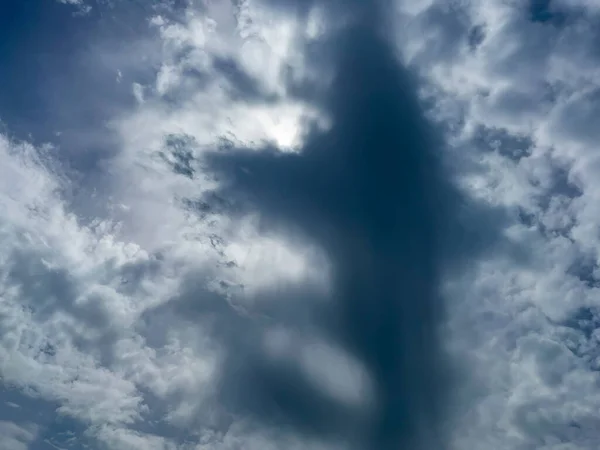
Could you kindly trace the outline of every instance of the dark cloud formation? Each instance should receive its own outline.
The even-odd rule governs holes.
[[[302,152],[291,154],[271,149],[257,150],[233,149],[212,153],[205,161],[222,183],[220,197],[242,200],[261,215],[265,229],[319,245],[330,261],[332,273],[331,297],[322,302],[312,290],[298,287],[273,293],[264,317],[305,332],[323,336],[341,346],[362,362],[370,374],[376,390],[377,406],[366,418],[334,402],[297,371],[268,361],[250,344],[256,336],[245,336],[242,343],[222,336],[234,349],[222,375],[224,403],[275,426],[285,426],[317,435],[346,439],[364,449],[444,449],[442,418],[451,376],[438,340],[439,322],[443,314],[439,293],[440,267],[447,238],[452,208],[456,207],[457,195],[444,178],[435,153],[440,144],[435,132],[425,119],[416,98],[414,80],[399,63],[393,49],[385,37],[384,6],[373,3],[368,7],[346,4],[355,13],[349,25],[320,43],[327,53],[335,77],[321,102],[332,120],[332,128],[326,132],[310,131]],[[291,304],[298,305],[291,314],[283,311]]]

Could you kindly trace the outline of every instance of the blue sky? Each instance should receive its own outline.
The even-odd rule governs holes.
[[[600,306],[599,233],[600,158],[596,152],[600,55],[597,49],[600,9],[592,0],[505,1],[379,0],[372,1],[268,0],[147,2],[119,0],[35,0],[4,2],[0,8],[0,432],[0,450],[105,449],[117,450],[350,449],[512,449],[594,450],[598,443]]]

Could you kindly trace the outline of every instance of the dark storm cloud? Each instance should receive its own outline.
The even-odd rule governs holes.
[[[265,303],[273,307],[264,311],[267,318],[311,334],[322,335],[342,346],[366,366],[377,390],[378,406],[367,420],[332,401],[295,370],[266,361],[258,349],[251,350],[254,335],[241,339],[221,336],[230,346],[230,359],[223,370],[223,402],[270,425],[288,426],[303,432],[349,440],[364,449],[401,449],[444,448],[442,418],[451,377],[438,342],[439,322],[443,314],[439,293],[440,265],[448,248],[448,232],[460,232],[458,225],[449,226],[460,198],[442,175],[435,153],[440,144],[433,129],[426,121],[415,97],[415,85],[409,73],[399,65],[393,49],[384,36],[383,6],[372,3],[371,10],[351,3],[356,21],[321,44],[333,58],[334,79],[323,102],[334,126],[326,132],[311,131],[301,152],[292,154],[270,149],[260,151],[240,149],[216,152],[207,157],[208,166],[223,183],[219,195],[229,199],[242,199],[261,215],[264,228],[316,244],[326,253],[332,268],[332,292],[328,302],[321,302],[310,289],[279,290]],[[292,303],[305,313],[284,311]],[[453,238],[465,239],[458,233]]]

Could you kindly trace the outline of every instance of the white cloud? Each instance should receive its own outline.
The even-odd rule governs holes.
[[[211,328],[192,324],[177,310],[182,295],[201,305],[210,290],[243,285],[248,309],[252,298],[275,281],[293,282],[309,276],[325,287],[327,274],[309,265],[318,256],[316,251],[301,252],[275,236],[261,236],[252,217],[238,223],[217,214],[206,218],[189,207],[216,183],[202,172],[201,153],[223,142],[257,147],[270,141],[294,151],[301,142],[303,121],[318,114],[308,106],[288,99],[279,73],[294,53],[294,22],[280,18],[260,17],[248,6],[237,20],[230,5],[215,3],[203,17],[191,6],[180,24],[159,17],[152,22],[160,31],[159,40],[137,42],[114,54],[99,44],[97,56],[120,72],[120,83],[127,83],[134,64],[150,64],[159,54],[161,63],[151,84],[141,80],[131,86],[138,105],[115,115],[107,130],[118,137],[116,156],[103,165],[102,184],[90,179],[86,188],[95,195],[92,205],[75,205],[73,174],[58,166],[60,147],[37,147],[0,136],[0,373],[3,382],[57,405],[56,414],[75,420],[87,430],[84,437],[105,449],[160,449],[237,448],[242,441],[249,448],[278,448],[281,441],[289,448],[303,448],[304,443],[285,433],[273,433],[260,425],[233,421],[227,433],[220,429],[222,419],[214,397],[223,349],[210,338]],[[235,97],[236,80],[213,68],[215,58],[230,60],[249,73],[261,93],[276,98],[270,103]],[[12,432],[14,449],[27,448],[26,430],[4,422],[2,428]],[[205,86],[197,85],[194,76],[205,69],[209,78]],[[126,51],[149,53],[150,59],[127,58]],[[261,21],[273,20],[276,26],[266,28]],[[178,150],[191,151],[187,160]],[[207,281],[194,283],[188,281],[196,278]]]
[[[446,126],[451,144],[447,154],[462,186],[478,198],[507,209],[513,218],[504,234],[523,249],[525,260],[513,262],[502,253],[475,264],[463,280],[449,280],[452,340],[461,358],[465,358],[474,377],[461,402],[466,411],[456,427],[456,448],[505,448],[592,449],[598,439],[595,411],[600,405],[596,389],[598,374],[595,362],[595,332],[585,331],[597,328],[598,288],[594,279],[598,267],[597,196],[600,187],[596,159],[595,95],[599,86],[597,57],[592,51],[597,34],[595,13],[581,14],[579,7],[591,8],[591,2],[537,2],[550,5],[550,11],[529,12],[529,2],[455,2],[449,12],[442,2],[429,2],[420,9],[404,13],[399,44],[406,58],[427,80],[430,86],[425,91],[435,105],[430,113]],[[584,327],[574,319],[584,314],[592,316]],[[422,36],[432,36],[424,44]]]

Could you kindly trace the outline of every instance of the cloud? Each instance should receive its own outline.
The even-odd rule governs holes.
[[[73,16],[74,6],[45,1],[38,21],[19,3],[3,16],[23,27],[1,27],[12,50],[3,53],[0,158],[0,324],[1,428],[15,448],[215,449],[244,448],[393,448],[409,442],[417,448],[592,449],[597,441],[598,266],[596,129],[597,71],[597,7],[591,1],[473,2],[414,1],[380,2],[368,11],[363,2],[266,1],[165,3],[87,2],[87,14]]]
[[[28,443],[35,438],[35,427],[27,429],[27,427],[23,428],[11,422],[0,421],[0,431],[3,437],[3,446],[8,450],[26,450]]]
[[[5,184],[2,193],[7,205],[4,266],[6,351],[12,363],[2,369],[6,381],[58,405],[56,411],[82,425],[86,439],[117,448],[191,446],[198,442],[226,448],[241,439],[261,445],[347,444],[392,446],[434,435],[445,402],[437,365],[443,365],[437,340],[439,260],[458,255],[441,228],[454,220],[454,204],[461,197],[441,179],[432,153],[438,144],[411,92],[415,86],[407,73],[395,65],[393,51],[361,19],[356,36],[325,27],[330,11],[312,12],[301,19],[284,10],[244,4],[238,9],[222,4],[156,15],[149,24],[156,33],[120,53],[101,45],[94,51],[114,68],[116,83],[126,84],[128,74],[144,72],[139,68],[158,60],[153,77],[136,81],[137,92],[102,128],[111,131],[111,146],[95,164],[83,164],[59,142],[40,148],[4,139]],[[228,171],[242,160],[254,171],[266,170],[255,184]],[[486,237],[474,227],[468,253],[496,239],[493,226]],[[405,153],[366,153],[379,132],[383,144],[400,147]],[[393,268],[400,265],[416,272],[399,286]],[[409,361],[392,351],[385,338],[415,355]],[[381,77],[390,82],[391,96],[383,95],[372,80]],[[373,316],[362,334],[351,333],[352,323]],[[458,241],[468,244],[459,220],[452,228]],[[406,137],[393,130],[394,118],[406,122]],[[73,194],[81,185],[94,194],[91,201]],[[372,255],[371,267],[361,267],[357,252]],[[85,96],[73,104],[95,105],[96,96]],[[129,56],[142,48],[151,59],[142,61]],[[361,113],[383,107],[378,121]],[[423,315],[421,330],[408,326],[417,315]],[[82,136],[96,142],[95,134],[76,126]],[[72,135],[65,140],[76,148],[86,148]],[[401,417],[415,417],[405,430],[399,425]],[[402,296],[421,298],[422,302],[395,302]],[[334,86],[322,102],[313,95]],[[362,50],[354,60],[346,49],[355,46]],[[249,183],[242,199],[236,183]],[[363,300],[372,293],[378,301],[370,306]],[[398,180],[394,166],[408,169]],[[344,77],[343,67],[352,68],[355,76]],[[253,379],[254,393],[242,387]],[[405,322],[405,336],[395,332]],[[274,424],[288,425],[276,432]],[[368,89],[356,90],[361,81]]]
[[[351,24],[328,36],[321,45],[327,49],[333,75],[322,103],[332,128],[309,133],[299,153],[283,154],[274,147],[261,150],[239,148],[207,155],[208,167],[216,172],[221,185],[217,194],[227,198],[240,198],[260,215],[265,228],[304,242],[316,243],[324,251],[331,267],[332,286],[324,301],[312,292],[277,291],[272,301],[276,303],[287,296],[299,296],[311,318],[308,324],[291,322],[300,332],[337,343],[362,365],[373,386],[373,397],[358,414],[330,400],[328,393],[303,376],[251,352],[247,360],[239,364],[240,351],[230,349],[231,366],[224,375],[223,393],[231,395],[231,384],[252,381],[252,393],[234,390],[238,407],[264,421],[319,435],[331,435],[362,448],[443,448],[446,444],[443,428],[451,381],[437,333],[443,310],[439,289],[447,240],[457,238],[447,233],[460,231],[457,213],[462,198],[442,172],[435,155],[442,149],[433,129],[423,117],[415,95],[415,85],[409,73],[401,67],[389,42],[380,36],[386,32],[378,15],[386,10],[364,11],[357,6]],[[271,317],[286,324],[290,320],[275,307]],[[454,221],[457,225],[448,229],[447,224]],[[374,401],[372,412],[366,405]],[[470,249],[462,248],[463,258]]]
[[[491,2],[484,7],[473,2],[457,2],[447,8],[440,2],[428,2],[418,9],[404,1],[399,5],[406,27],[399,27],[401,38],[396,41],[408,64],[418,69],[428,85],[424,92],[432,115],[445,125],[448,139],[456,149],[448,155],[458,161],[460,183],[474,196],[507,208],[513,218],[506,224],[504,233],[512,237],[528,256],[527,264],[515,264],[491,255],[474,265],[472,274],[449,281],[451,326],[461,354],[472,362],[468,367],[475,378],[466,394],[464,426],[457,426],[457,447],[500,448],[594,448],[593,413],[597,399],[592,387],[598,381],[589,342],[597,298],[594,270],[597,264],[596,223],[590,203],[596,192],[592,118],[597,83],[595,54],[591,51],[597,14],[588,2],[518,2]],[[431,45],[422,45],[422,36],[432,36]],[[436,52],[442,42],[452,51]],[[581,342],[586,350],[576,350]]]
[[[78,8],[78,12],[82,14],[86,14],[90,12],[92,8],[92,7],[84,2],[84,0],[56,0],[60,3],[73,6]]]
[[[225,56],[215,55],[215,67],[211,66],[209,95],[197,92],[196,107],[206,98],[223,109],[221,122],[212,120],[208,110],[204,114],[206,127],[193,133],[198,115],[184,104],[172,109],[172,120],[168,120],[170,97],[137,78],[145,93],[144,104],[112,102],[113,85],[98,84],[82,75],[81,86],[99,90],[92,95],[71,96],[62,83],[56,85],[65,102],[52,104],[57,113],[96,106],[103,97],[113,108],[108,125],[101,116],[95,123],[112,135],[99,155],[87,153],[86,142],[99,143],[97,129],[72,122],[72,132],[61,134],[61,139],[35,146],[49,135],[34,126],[30,145],[18,133],[2,136],[0,151],[2,170],[0,189],[2,264],[1,279],[2,383],[25,394],[13,404],[20,406],[32,401],[60,421],[73,421],[64,440],[53,422],[36,416],[41,433],[31,448],[91,446],[117,448],[193,448],[207,444],[229,449],[243,441],[262,449],[278,440],[289,446],[304,446],[306,439],[257,427],[243,418],[233,420],[214,398],[216,372],[224,351],[210,337],[210,315],[202,327],[178,313],[184,304],[215,301],[219,320],[236,320],[237,315],[227,293],[237,286],[251,294],[278,279],[296,281],[306,275],[322,287],[324,273],[310,268],[306,261],[318,257],[317,251],[292,251],[275,237],[259,235],[251,220],[233,222],[215,214],[224,200],[215,197],[205,209],[195,210],[201,194],[214,184],[198,164],[197,153],[227,137],[221,134],[240,125],[256,111],[255,127],[235,130],[241,139],[282,142],[291,151],[295,145],[296,115],[304,114],[300,107],[280,103],[247,105],[245,93],[236,103],[237,85],[251,79]],[[115,80],[126,83],[128,76],[152,62],[133,59],[134,52],[142,49],[151,57],[159,54],[166,64],[187,64],[176,55],[191,43],[167,32],[154,40],[147,36],[116,54],[108,41],[94,42],[94,56],[109,63]],[[154,122],[139,134],[132,125],[148,116],[166,124],[157,130]],[[3,108],[9,131],[19,122],[19,111]],[[268,133],[277,113],[286,121],[274,137]],[[233,128],[226,117],[237,110],[238,120]],[[192,16],[182,29],[186,33],[196,26]],[[48,65],[49,77],[61,67]],[[94,15],[73,19],[95,21]],[[181,126],[187,113],[189,129]],[[148,146],[138,145],[140,136]],[[248,294],[237,300],[248,302]]]

